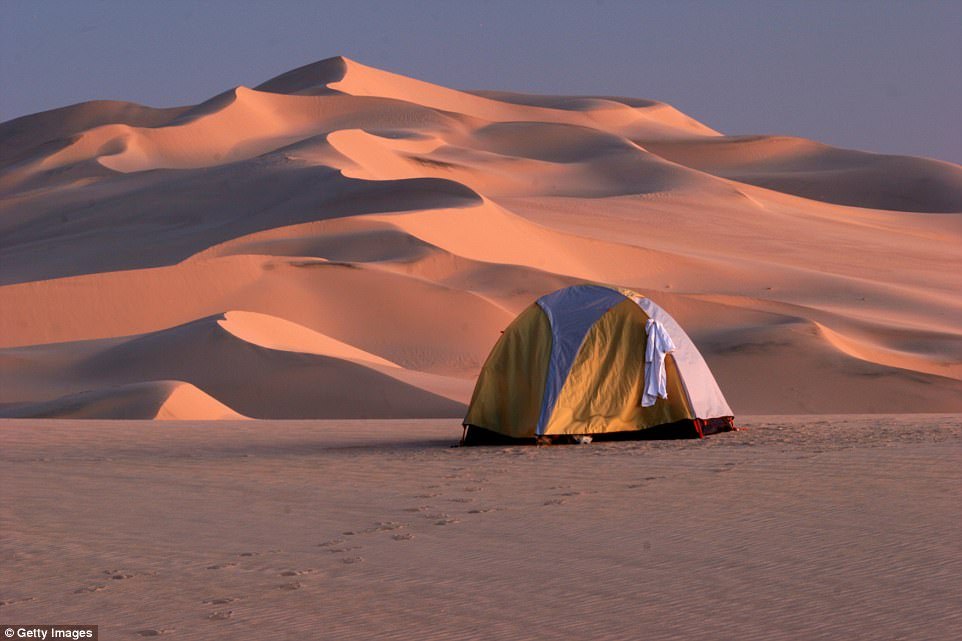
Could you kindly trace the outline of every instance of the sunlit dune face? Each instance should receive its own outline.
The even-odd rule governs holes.
[[[668,105],[653,100],[457,91],[335,58],[291,71],[251,89],[240,86],[194,106],[165,110],[113,102],[88,103],[22,119],[0,141],[0,414],[163,418],[462,417],[477,374],[504,327],[536,297],[585,281],[629,287],[655,299],[692,335],[736,413],[962,411],[962,212],[962,167],[919,158],[878,156],[781,136],[725,136]]]

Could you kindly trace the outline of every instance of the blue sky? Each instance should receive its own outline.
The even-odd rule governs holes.
[[[476,2],[299,2],[87,0],[0,0],[0,120],[90,99],[122,99],[157,106],[196,103],[237,84],[253,85],[294,67],[335,55],[456,88],[509,90],[542,93],[625,95],[666,101],[724,133],[797,135],[844,147],[962,161],[962,2],[837,1],[617,2],[613,0]]]

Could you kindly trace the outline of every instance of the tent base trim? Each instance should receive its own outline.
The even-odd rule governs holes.
[[[592,441],[665,440],[700,438],[710,435],[734,430],[733,416],[708,419],[688,419],[637,430],[589,434]],[[578,443],[581,435],[565,434],[520,438],[512,437],[478,426],[465,424],[460,446],[509,445],[550,445]]]

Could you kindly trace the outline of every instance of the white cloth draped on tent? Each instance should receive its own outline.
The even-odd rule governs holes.
[[[643,407],[653,406],[659,398],[667,398],[667,380],[665,364],[665,358],[667,354],[673,352],[676,348],[670,336],[661,322],[649,318],[646,324],[647,340],[645,356],[645,383],[641,403]]]

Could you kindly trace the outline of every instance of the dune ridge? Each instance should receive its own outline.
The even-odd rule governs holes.
[[[0,406],[0,418],[25,418],[100,419],[201,420],[238,420],[246,418],[191,384],[182,381],[162,380],[152,380],[72,393],[54,399],[31,403],[13,404],[7,407]]]
[[[399,418],[460,416],[487,352],[511,318],[539,295],[586,280],[630,287],[654,298],[683,323],[715,372],[736,413],[962,411],[962,167],[950,163],[845,150],[789,136],[727,136],[659,101],[611,96],[543,96],[446,88],[337,57],[300,67],[251,88],[233,87],[195,105],[163,109],[110,101],[81,103],[0,124],[0,415],[117,418]]]

